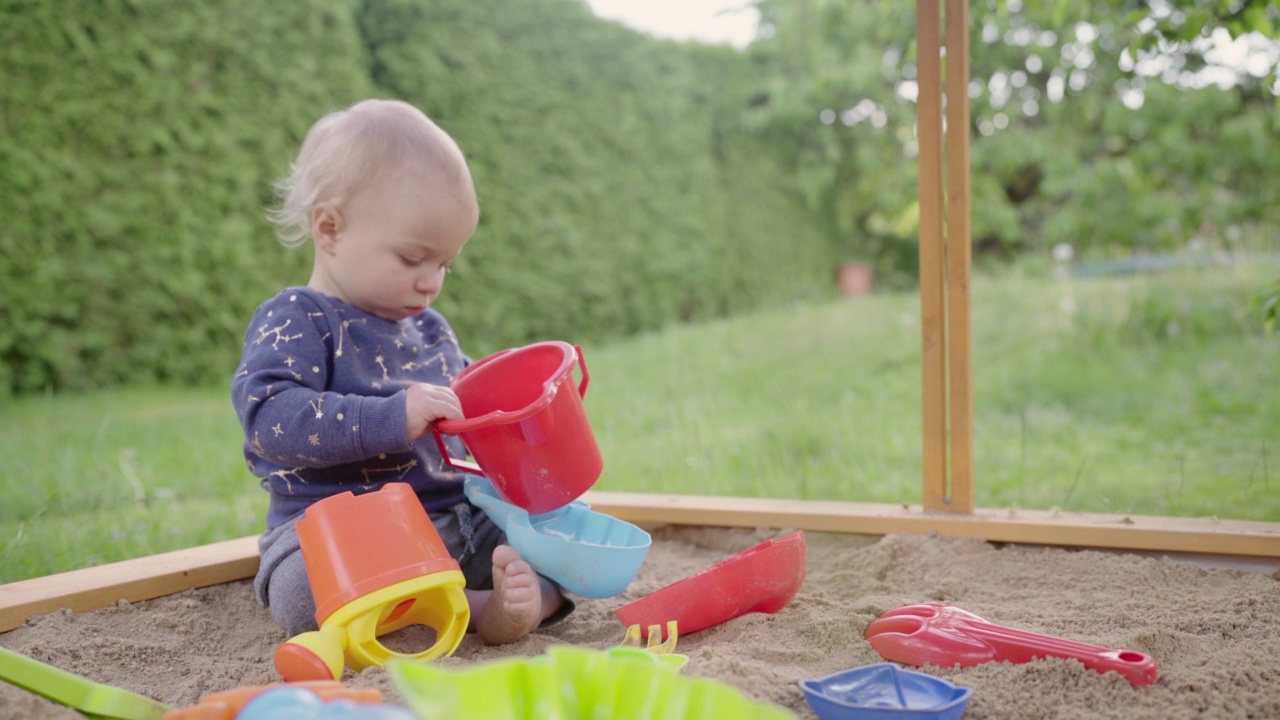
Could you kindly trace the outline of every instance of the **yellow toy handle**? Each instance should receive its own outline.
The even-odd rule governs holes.
[[[356,670],[371,666],[382,666],[390,657],[425,661],[453,653],[465,635],[470,618],[470,608],[464,592],[465,578],[461,571],[437,572],[397,583],[366,595],[340,608],[328,617],[320,628],[343,627],[346,633],[346,664]],[[377,640],[380,636],[411,625],[424,625],[433,629],[437,635],[434,644],[421,652],[408,654],[392,651]]]
[[[341,678],[346,665],[358,671],[370,666],[381,666],[392,657],[427,661],[443,655],[451,655],[464,637],[470,618],[470,609],[464,591],[465,579],[461,571],[439,571],[397,583],[362,596],[337,609],[323,622],[319,630],[303,633],[292,638],[278,648],[275,655],[275,666],[283,679],[292,682],[307,680],[336,680]],[[435,644],[420,652],[411,654],[393,652],[377,640],[380,636],[411,625],[426,625],[436,632]]]

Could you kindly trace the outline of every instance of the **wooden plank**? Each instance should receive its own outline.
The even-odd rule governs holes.
[[[941,10],[938,0],[917,0],[917,135],[919,150],[919,206],[922,367],[923,499],[925,507],[934,510],[946,509],[944,499],[947,495],[946,418],[945,311],[943,289],[943,187],[940,54],[941,35],[940,26]]]
[[[926,512],[920,506],[763,498],[645,494],[591,491],[583,497],[595,510],[641,526],[670,525],[790,528],[821,532],[879,535],[894,533],[923,533],[982,538],[989,541],[1144,552],[1187,553],[1242,559],[1266,559],[1272,567],[1280,557],[1280,523],[1041,511],[980,509],[972,515]],[[218,543],[7,584],[0,586],[0,633],[21,626],[29,617],[65,608],[80,612],[106,607],[122,599],[135,602],[191,589],[253,577],[258,567],[256,535]]]
[[[928,512],[919,506],[846,502],[707,496],[590,492],[583,498],[596,510],[635,524],[651,525],[662,524],[734,527],[769,527],[858,534],[925,533],[982,538],[990,541],[1076,547],[1218,554],[1234,556],[1280,558],[1280,523],[1190,518],[1021,510],[979,509],[972,515]]]
[[[971,300],[971,231],[969,74],[969,0],[946,0],[945,26],[946,36],[946,125],[947,221],[945,245],[946,263],[946,360],[948,376],[948,405],[949,491],[944,501],[948,511],[967,514],[975,511],[974,489]]]
[[[30,616],[49,613],[64,607],[79,612],[101,608],[123,600],[137,602],[191,589],[209,586],[253,576],[258,568],[257,536],[253,536],[67,572],[49,576],[0,585],[0,633],[21,626]]]

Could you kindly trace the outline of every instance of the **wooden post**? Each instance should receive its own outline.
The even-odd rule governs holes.
[[[946,423],[946,329],[944,283],[944,240],[943,233],[941,83],[940,54],[941,41],[939,0],[917,0],[917,67],[918,89],[917,108],[917,136],[919,149],[920,279],[922,348],[923,502],[925,510],[945,510],[948,490]]]
[[[970,514],[974,511],[973,485],[970,279],[971,275],[970,224],[968,70],[968,0],[946,0],[946,194],[944,198],[942,39],[942,8],[939,0],[917,0],[917,46],[920,238],[920,274],[922,353],[923,505],[926,510]]]
[[[946,0],[946,82],[947,200],[946,269],[947,353],[949,392],[949,492],[946,503],[951,512],[970,514],[974,512],[972,354],[970,285],[971,275],[970,173],[969,56],[969,0]]]

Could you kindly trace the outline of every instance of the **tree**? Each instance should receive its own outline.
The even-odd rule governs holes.
[[[884,277],[915,265],[913,235],[918,213],[915,188],[913,98],[901,92],[914,75],[906,59],[914,40],[914,10],[911,5],[890,0],[765,0],[756,4],[761,13],[761,36],[748,50],[762,70],[763,86],[751,111],[756,123],[778,143],[790,145],[796,165],[796,178],[811,208],[822,217],[832,241],[848,259],[877,260]]]
[[[1208,81],[1224,77],[1215,54],[1225,38],[1270,38],[1278,11],[1267,3],[1105,1],[1082,4],[1059,0],[992,0],[973,6],[970,97],[973,104],[973,232],[980,257],[985,249],[1007,253],[1069,239],[1097,252],[1140,245],[1161,248],[1208,227],[1242,223],[1280,223],[1280,196],[1268,188],[1280,167],[1256,146],[1276,142],[1274,119],[1267,121],[1276,97],[1274,42],[1262,43],[1266,68],[1234,72],[1228,90],[1219,90]],[[822,214],[833,241],[905,274],[915,271],[915,4],[877,0],[760,0],[761,37],[749,47],[765,77],[754,110],[759,126],[794,146],[797,178],[813,208]]]

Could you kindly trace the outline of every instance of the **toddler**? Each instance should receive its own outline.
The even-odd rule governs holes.
[[[503,534],[463,493],[463,474],[445,467],[429,431],[436,419],[462,419],[460,404],[449,384],[468,362],[446,318],[430,307],[442,290],[446,274],[478,226],[478,203],[466,159],[452,138],[415,107],[399,101],[367,100],[321,118],[309,131],[288,176],[276,185],[281,205],[272,215],[282,242],[293,247],[312,240],[315,262],[306,287],[288,287],[259,306],[246,332],[241,363],[232,382],[232,398],[245,434],[244,452],[249,467],[271,494],[265,532],[259,540],[261,564],[254,583],[257,597],[290,636],[316,628],[315,609],[295,526],[309,504],[341,492],[365,493],[397,481],[411,485],[465,576],[473,630],[488,644],[508,643],[568,615],[574,604],[507,545]],[[448,438],[453,455],[466,456],[460,439]]]

